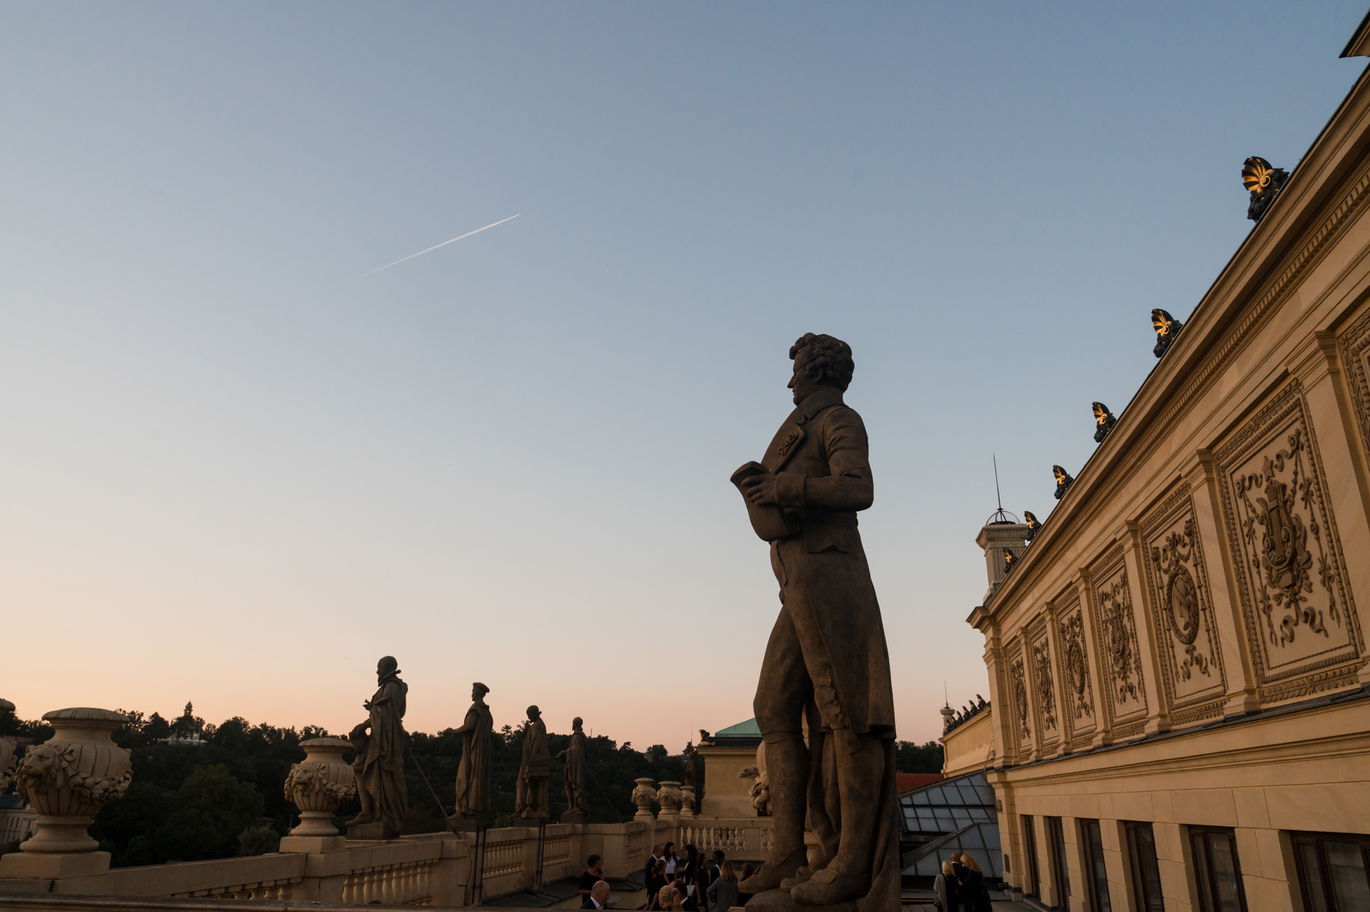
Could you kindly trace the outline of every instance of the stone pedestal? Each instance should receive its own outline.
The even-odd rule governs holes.
[[[473,832],[485,825],[486,821],[482,815],[463,815],[453,814],[448,817],[447,821],[453,830],[460,832]]]
[[[755,912],[760,909],[769,912],[857,912],[857,901],[849,901],[828,905],[801,905],[794,902],[788,890],[772,889],[755,895],[747,903],[745,912]]]
[[[14,776],[18,791],[38,813],[36,834],[21,844],[21,851],[0,857],[0,877],[57,877],[99,873],[108,869],[110,853],[96,851],[98,845],[87,830],[99,809],[124,794],[132,778],[130,752],[114,744],[109,735],[127,722],[123,714],[96,708],[72,708],[48,712],[42,717],[55,727],[52,739],[27,751]]]
[[[347,839],[341,835],[327,836],[299,836],[289,835],[281,838],[278,851],[284,853],[317,854],[338,851],[345,848]]]
[[[380,841],[385,839],[383,822],[376,821],[372,822],[348,824],[345,839],[350,840],[357,840]]]

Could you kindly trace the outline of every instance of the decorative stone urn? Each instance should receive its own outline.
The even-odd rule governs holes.
[[[638,778],[634,780],[636,784],[631,797],[637,808],[634,819],[653,819],[652,804],[657,794],[652,778]]]
[[[684,819],[689,819],[695,816],[695,808],[696,798],[694,785],[684,785],[681,789],[681,797],[680,816]]]
[[[680,813],[682,797],[679,781],[660,781],[657,798],[661,808],[661,816],[671,818],[678,817]]]
[[[306,753],[305,759],[292,765],[284,785],[284,796],[300,809],[300,823],[290,831],[290,836],[309,836],[330,837],[340,835],[331,822],[338,805],[357,794],[353,767],[342,759],[343,752],[353,749],[350,741],[340,738],[324,737],[303,741],[300,746]]]
[[[109,736],[127,722],[123,714],[96,708],[70,708],[47,712],[42,718],[54,726],[54,735],[48,742],[27,749],[14,775],[18,791],[38,813],[36,834],[21,844],[21,853],[8,854],[0,864],[0,873],[23,877],[39,870],[90,873],[108,869],[109,854],[96,851],[98,844],[86,831],[98,810],[125,793],[132,779],[130,750],[116,746]],[[35,856],[59,856],[54,864],[35,860]],[[73,858],[72,863],[61,863],[60,857]]]

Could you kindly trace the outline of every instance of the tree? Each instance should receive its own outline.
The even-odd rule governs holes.
[[[938,741],[929,741],[920,745],[907,741],[896,741],[895,769],[900,772],[917,773],[940,773],[943,766],[943,747]]]

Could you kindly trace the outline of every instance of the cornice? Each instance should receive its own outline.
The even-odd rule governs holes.
[[[1043,572],[1037,565],[1046,563],[1057,539],[1069,540],[1074,529],[1117,504],[1107,494],[1121,484],[1169,438],[1166,434],[1214,383],[1220,371],[1253,340],[1257,330],[1289,296],[1351,220],[1370,200],[1370,173],[1365,154],[1370,145],[1370,68],[1366,69],[1258,225],[1248,235],[1198,305],[1168,353],[1157,363],[1119,417],[1117,425],[1078,471],[1076,479],[1010,575],[977,611],[991,620],[1021,592],[1031,592]]]

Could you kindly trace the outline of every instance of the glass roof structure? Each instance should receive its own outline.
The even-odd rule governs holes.
[[[1001,848],[993,791],[980,771],[949,780],[945,780],[899,797],[903,832],[901,842],[905,877],[932,877],[940,871],[940,863],[954,851],[965,851],[975,858],[988,880],[1001,879]]]

